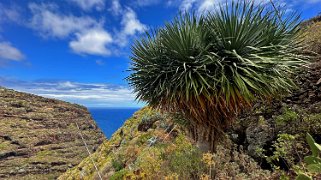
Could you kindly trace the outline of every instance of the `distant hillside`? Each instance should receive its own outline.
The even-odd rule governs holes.
[[[29,94],[18,92],[0,87],[0,179],[54,179],[69,168],[75,166],[84,158],[88,156],[88,153],[81,138],[79,133],[81,133],[91,152],[94,152],[104,139],[103,133],[99,130],[85,107],[60,101]],[[77,123],[80,129],[77,128]]]
[[[310,19],[303,22],[302,23],[303,26],[312,25],[310,24],[316,23],[321,21],[321,14],[318,15]]]
[[[310,51],[314,52],[319,54],[319,58],[321,58],[321,15],[320,15],[302,23],[302,34],[304,38],[305,39],[303,39],[307,46],[307,50]]]

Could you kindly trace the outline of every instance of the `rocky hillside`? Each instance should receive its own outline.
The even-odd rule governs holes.
[[[194,142],[184,133],[184,126],[179,118],[175,118],[169,115],[159,113],[149,108],[145,108],[135,113],[132,118],[128,119],[122,127],[113,136],[109,141],[105,141],[91,158],[87,158],[76,167],[68,171],[58,178],[64,180],[68,179],[72,180],[81,179],[90,180],[95,179],[100,180],[100,175],[102,179],[119,180],[128,179],[199,179],[201,174],[209,172],[206,163],[203,159],[204,154],[196,147]],[[215,153],[215,160],[218,162],[216,171],[217,177],[233,177],[225,174],[229,172],[235,177],[257,179],[258,177],[267,179],[270,175],[270,171],[262,170],[260,167],[251,157],[240,151],[236,151],[237,146],[232,141],[228,140],[217,148],[219,153]],[[94,160],[99,170],[98,172],[90,161]],[[232,162],[236,160],[242,163]],[[229,156],[233,153],[233,157]]]
[[[291,94],[281,100],[274,100],[270,102],[259,102],[255,104],[252,110],[246,112],[238,119],[217,148],[217,153],[204,153],[197,148],[194,141],[190,139],[186,129],[188,122],[176,115],[170,114],[163,114],[147,107],[139,111],[118,130],[109,141],[105,141],[91,158],[87,158],[76,167],[63,174],[59,179],[101,179],[121,179],[125,178],[132,179],[138,178],[157,179],[165,178],[170,179],[204,179],[208,178],[217,179],[278,179],[287,175],[290,179],[294,179],[298,171],[304,172],[303,158],[311,153],[305,139],[307,131],[315,138],[316,142],[321,143],[321,79],[320,63],[315,63],[308,68],[303,69],[294,75],[298,88]],[[314,174],[316,179],[321,178],[321,174]],[[98,172],[94,166],[92,160],[98,168]]]
[[[90,152],[94,152],[104,139],[103,133],[99,130],[85,107],[56,100],[44,98],[34,95],[18,92],[0,87],[0,179],[54,179],[68,169],[76,165],[83,159],[89,155],[81,138],[80,132],[88,146]]]
[[[312,25],[316,23],[321,21],[321,13],[318,13],[320,14],[310,19],[303,22],[302,21],[302,26],[307,26]]]

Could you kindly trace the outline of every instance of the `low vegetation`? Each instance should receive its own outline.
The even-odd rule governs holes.
[[[309,179],[312,180],[312,176],[316,175],[321,174],[321,157],[320,159],[321,153],[321,145],[315,142],[315,141],[312,136],[308,133],[307,134],[306,138],[307,140],[307,144],[308,142],[311,152],[312,150],[312,155],[308,156],[305,157],[304,160],[306,166],[304,166],[301,169],[297,170],[298,175],[296,179],[299,180]]]
[[[230,140],[223,145],[218,146],[218,152],[214,154],[209,152],[205,153],[196,147],[194,141],[186,136],[184,128],[176,123],[174,117],[164,113],[162,117],[155,121],[151,127],[146,131],[141,131],[137,128],[147,118],[146,114],[152,119],[155,115],[159,116],[159,112],[155,111],[150,108],[144,108],[136,113],[134,116],[126,121],[122,128],[117,131],[110,140],[105,142],[95,154],[91,157],[96,160],[100,175],[101,173],[104,179],[157,179],[164,178],[169,180],[182,179],[195,179],[211,177],[236,177],[243,178],[268,177],[270,171],[261,170],[258,164],[249,156],[242,152],[237,151]],[[99,179],[98,173],[95,169],[89,157],[77,167],[70,170],[58,179]],[[250,176],[250,172],[255,173]],[[233,157],[229,156],[233,153]]]

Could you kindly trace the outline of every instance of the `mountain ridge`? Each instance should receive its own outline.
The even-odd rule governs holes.
[[[98,128],[85,107],[54,99],[50,99],[35,95],[16,91],[0,87],[0,179],[54,179],[69,168],[78,164],[82,159],[88,155],[80,136],[81,133],[91,152],[94,152],[98,145],[105,139],[102,133]]]

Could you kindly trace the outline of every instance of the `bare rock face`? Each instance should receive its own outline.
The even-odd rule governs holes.
[[[267,156],[272,156],[275,151],[275,146],[279,141],[280,135],[291,135],[296,137],[296,152],[290,152],[289,150],[288,154],[292,153],[293,158],[295,163],[297,163],[307,155],[306,149],[304,149],[302,144],[306,143],[305,136],[308,131],[319,144],[321,141],[321,128],[320,124],[321,120],[321,70],[321,60],[311,63],[309,67],[303,68],[299,71],[293,74],[293,78],[297,87],[294,91],[281,99],[273,99],[273,101],[267,102],[258,102],[254,105],[252,110],[241,115],[237,121],[228,133],[233,141],[247,151],[246,153],[258,161],[262,168],[271,169],[271,164],[267,164],[262,157]],[[290,163],[295,164],[289,160],[282,159],[274,162],[273,163],[278,165],[287,171]],[[297,149],[302,147],[301,154],[297,153]]]
[[[248,152],[249,155],[253,157],[258,157],[257,151],[262,148],[265,144],[267,142],[272,140],[273,138],[273,129],[267,124],[258,123],[256,124],[251,126],[246,129],[246,139],[249,144],[247,148]]]
[[[98,128],[85,107],[56,100],[44,98],[39,96],[18,92],[0,87],[0,179],[55,179],[69,168],[71,168],[76,165],[83,159],[89,155],[80,136],[80,132],[92,153],[97,148],[105,138],[102,133]]]

